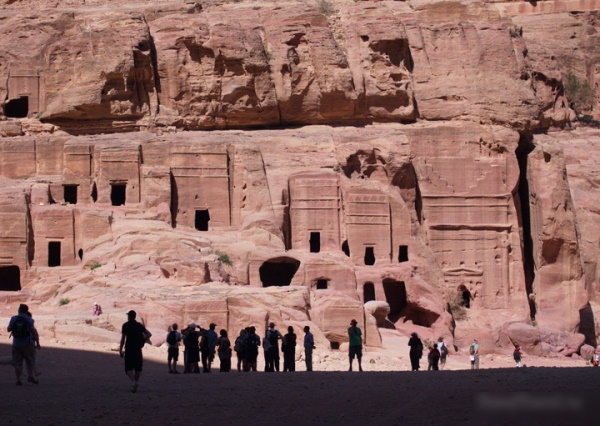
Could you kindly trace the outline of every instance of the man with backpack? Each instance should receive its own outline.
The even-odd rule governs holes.
[[[25,361],[28,374],[27,382],[35,384],[39,384],[38,380],[34,377],[35,373],[35,358],[34,353],[35,349],[32,332],[34,329],[34,323],[32,318],[26,314],[29,310],[28,306],[24,304],[20,304],[18,311],[18,315],[11,317],[10,321],[6,330],[11,333],[13,338],[12,353],[12,362],[14,366],[17,379],[16,385],[22,385],[21,378],[23,370],[23,361]],[[39,347],[39,339],[36,346]]]
[[[127,312],[128,320],[122,327],[122,333],[119,350],[119,354],[124,359],[125,371],[131,382],[131,393],[137,392],[138,386],[142,371],[143,361],[142,349],[146,341],[151,337],[151,333],[147,331],[144,325],[136,321],[136,312],[132,310]]]
[[[177,370],[177,364],[179,352],[179,348],[182,338],[181,333],[178,332],[178,326],[175,322],[171,328],[171,329],[167,335],[166,341],[168,345],[168,362],[169,374],[180,374]]]
[[[479,369],[479,346],[477,342],[477,339],[473,339],[473,343],[470,345],[469,350],[471,365],[471,369]]]

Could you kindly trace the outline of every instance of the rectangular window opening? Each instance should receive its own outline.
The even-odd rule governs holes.
[[[370,266],[374,265],[376,260],[374,252],[374,247],[365,247],[365,249],[364,264]]]
[[[324,279],[318,279],[316,283],[316,289],[319,290],[327,289],[328,287],[328,280]]]

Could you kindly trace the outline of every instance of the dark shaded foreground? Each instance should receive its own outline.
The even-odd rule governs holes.
[[[71,424],[104,425],[234,425],[308,425],[331,424],[349,425],[460,424],[538,424],[542,425],[575,424],[592,420],[591,412],[597,407],[600,373],[600,368],[544,368],[498,369],[428,372],[356,372],[236,373],[219,373],[218,369],[211,374],[169,375],[165,364],[145,361],[145,367],[138,394],[132,394],[118,354],[44,348],[39,355],[41,373],[39,386],[26,383],[21,387],[16,386],[12,366],[0,365],[0,425],[67,425]],[[10,346],[3,344],[0,348],[0,357],[10,355]]]

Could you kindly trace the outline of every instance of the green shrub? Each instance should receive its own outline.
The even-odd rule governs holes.
[[[67,305],[70,301],[70,299],[68,298],[63,298],[59,300],[59,306]]]
[[[223,264],[230,266],[232,266],[232,262],[228,254],[220,251],[219,250],[215,250],[215,253],[218,257],[219,261]]]
[[[94,262],[91,266],[90,264],[90,269],[93,270],[94,270],[102,266],[100,263],[96,262]]]
[[[563,77],[563,86],[567,97],[571,103],[573,108],[577,112],[590,111],[594,106],[596,95],[594,89],[587,80],[580,81],[578,77],[570,71]]]

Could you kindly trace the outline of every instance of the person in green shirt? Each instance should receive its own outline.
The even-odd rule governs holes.
[[[363,371],[361,364],[362,354],[362,334],[361,330],[357,326],[357,321],[353,319],[351,322],[351,327],[348,328],[349,342],[349,371],[353,371],[352,370],[353,359],[356,357],[358,361],[359,371]]]

